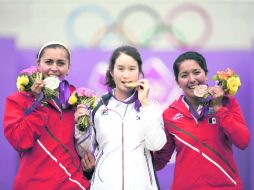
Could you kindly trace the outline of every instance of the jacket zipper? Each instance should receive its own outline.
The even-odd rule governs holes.
[[[147,156],[146,150],[144,148],[144,154],[146,161],[148,171],[151,185],[153,185],[152,175],[151,174],[151,170],[149,166],[149,162]]]
[[[116,111],[109,109],[107,110],[110,110],[117,114],[118,115],[119,115],[122,121],[122,135],[121,133],[122,137],[122,190],[124,190],[125,183],[124,176],[124,120],[128,107],[128,105],[127,105],[124,112],[123,116],[121,116],[121,114]]]
[[[125,185],[124,174],[125,173],[124,170],[124,120],[128,107],[128,103],[125,109],[125,111],[122,117],[121,116],[122,120],[122,190],[124,190]]]
[[[62,110],[55,101],[54,99],[51,99],[54,104],[59,112],[60,112],[60,120],[62,120]]]
[[[124,190],[124,125],[122,121],[122,190]]]

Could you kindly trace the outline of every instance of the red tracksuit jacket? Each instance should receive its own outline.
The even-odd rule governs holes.
[[[33,104],[33,98],[29,93],[23,92],[18,92],[8,97],[7,96],[4,118],[4,134],[12,146],[19,152],[20,159],[19,168],[14,183],[13,190],[74,190],[87,189],[89,186],[87,179],[83,177],[82,170],[79,157],[78,157],[74,147],[74,112],[72,109],[66,110],[61,110],[54,101],[50,101],[46,106],[39,105],[36,110],[26,116],[23,112]]]
[[[241,149],[246,148],[249,142],[250,135],[239,106],[235,98],[230,97],[228,103],[215,113],[210,108],[208,117],[201,121],[196,120],[192,116],[183,100],[183,95],[178,100],[174,102],[164,111],[163,116],[165,128],[167,135],[167,143],[163,148],[154,154],[156,169],[158,170],[164,167],[171,157],[175,149],[176,151],[176,158],[173,183],[171,187],[172,190],[233,190],[242,189],[242,185],[238,171],[233,156],[232,144]]]

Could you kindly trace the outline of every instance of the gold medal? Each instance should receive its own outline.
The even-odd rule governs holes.
[[[126,86],[130,88],[136,88],[137,87],[137,83],[135,82],[128,82],[130,83],[125,83],[125,87]]]

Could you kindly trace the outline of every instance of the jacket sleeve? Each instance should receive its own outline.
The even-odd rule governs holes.
[[[4,116],[4,134],[7,139],[12,146],[19,152],[26,151],[31,148],[32,148],[36,140],[40,137],[41,133],[41,129],[43,125],[43,117],[41,116],[42,112],[43,111],[38,111],[36,110],[31,113],[30,114],[25,116],[24,113],[25,108],[21,105],[22,100],[17,96],[7,97],[6,102]]]
[[[163,118],[165,126],[165,130],[167,141],[166,143],[161,150],[157,151],[153,153],[154,159],[155,168],[156,170],[160,170],[165,167],[171,158],[174,152],[175,148],[175,144],[173,136],[170,132],[165,123],[167,123],[168,117],[166,112],[163,113]]]
[[[216,117],[219,118],[219,122],[225,133],[231,142],[240,149],[245,149],[248,145],[250,138],[250,134],[246,124],[244,118],[240,109],[240,107],[235,98],[232,97],[226,106],[223,107],[216,112]]]
[[[153,151],[159,150],[165,145],[166,141],[166,135],[164,129],[163,121],[162,116],[162,112],[159,106],[154,103],[149,103],[151,104],[145,107],[141,107],[140,109],[141,124],[144,132],[145,140],[146,147],[150,150]]]

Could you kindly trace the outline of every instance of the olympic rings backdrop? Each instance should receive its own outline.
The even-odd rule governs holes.
[[[137,4],[131,5],[125,8],[117,15],[112,16],[106,9],[98,5],[87,5],[87,4],[78,7],[71,12],[67,19],[65,30],[70,43],[75,47],[109,48],[110,44],[115,46],[118,43],[126,43],[144,48],[156,47],[156,43],[163,40],[166,46],[169,44],[178,49],[195,48],[200,48],[206,44],[210,37],[212,32],[212,21],[208,13],[199,5],[191,3],[184,3],[171,10],[163,17],[153,8],[150,6],[142,4]],[[181,21],[180,18],[192,23],[198,32],[193,40],[193,34],[177,25]],[[86,28],[89,28],[90,34],[87,34]]]

